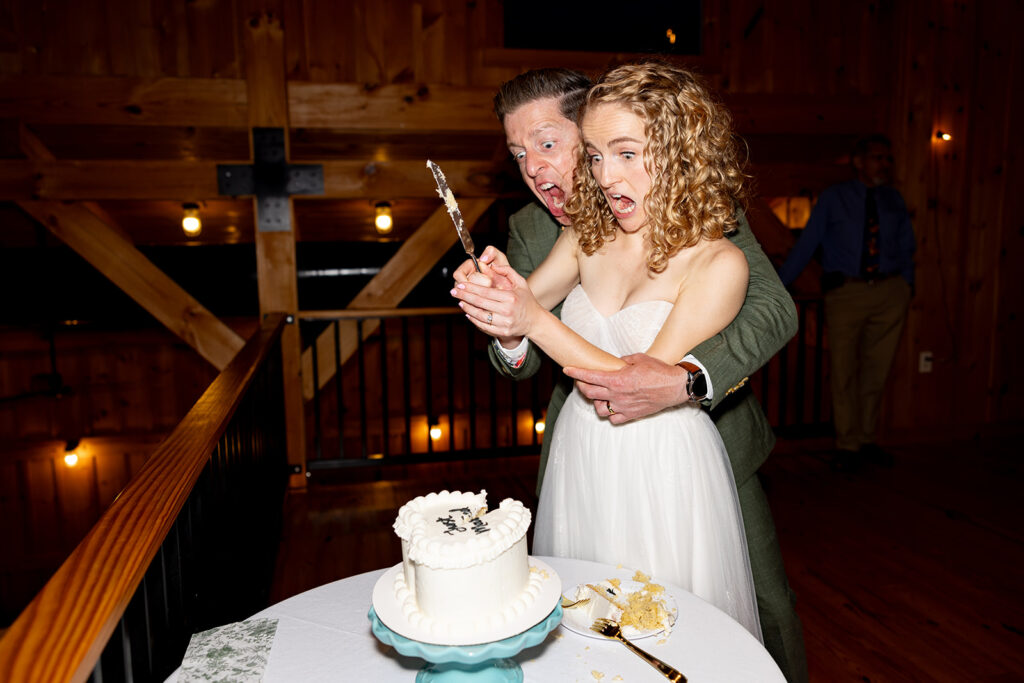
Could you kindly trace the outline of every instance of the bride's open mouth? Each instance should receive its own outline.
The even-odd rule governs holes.
[[[637,205],[635,201],[628,197],[620,194],[609,194],[607,196],[610,207],[614,216],[618,219],[625,219],[633,214]]]

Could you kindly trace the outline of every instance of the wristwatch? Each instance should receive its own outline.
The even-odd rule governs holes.
[[[689,401],[696,402],[702,402],[708,395],[707,380],[701,368],[695,364],[686,361],[682,361],[677,365],[687,371],[686,390]]]

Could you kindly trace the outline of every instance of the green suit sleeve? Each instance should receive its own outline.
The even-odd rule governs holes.
[[[510,265],[526,279],[538,267],[550,250],[550,244],[547,249],[537,248],[536,221],[525,220],[520,212],[509,217],[509,238],[506,252]],[[488,354],[492,365],[501,374],[516,380],[526,379],[533,376],[540,369],[542,362],[542,355],[533,344],[529,344],[523,364],[519,368],[511,369],[491,342],[488,346]]]
[[[782,284],[774,268],[754,236],[744,214],[740,211],[738,229],[729,239],[745,253],[749,266],[749,280],[746,298],[737,316],[723,331],[698,345],[691,353],[704,365],[713,387],[713,398],[709,407],[714,410],[730,390],[759,369],[793,337],[797,329],[797,315],[793,300]]]

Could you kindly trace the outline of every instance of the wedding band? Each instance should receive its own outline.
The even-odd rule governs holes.
[[[610,415],[615,414],[616,411],[613,409],[609,401],[606,401],[606,405],[609,413]]]
[[[486,322],[491,325],[493,319],[493,315],[490,311],[487,315]]]

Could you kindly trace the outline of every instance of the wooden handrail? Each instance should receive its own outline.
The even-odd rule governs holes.
[[[158,447],[139,472],[0,640],[0,680],[25,682],[86,681],[149,566],[176,519],[255,374],[282,333],[286,317],[272,313],[206,391],[176,428]]]
[[[393,318],[427,316],[452,315],[464,313],[459,307],[426,307],[424,308],[384,308],[362,309],[349,309],[302,311],[298,312],[298,318],[304,320],[342,320],[376,318]]]

